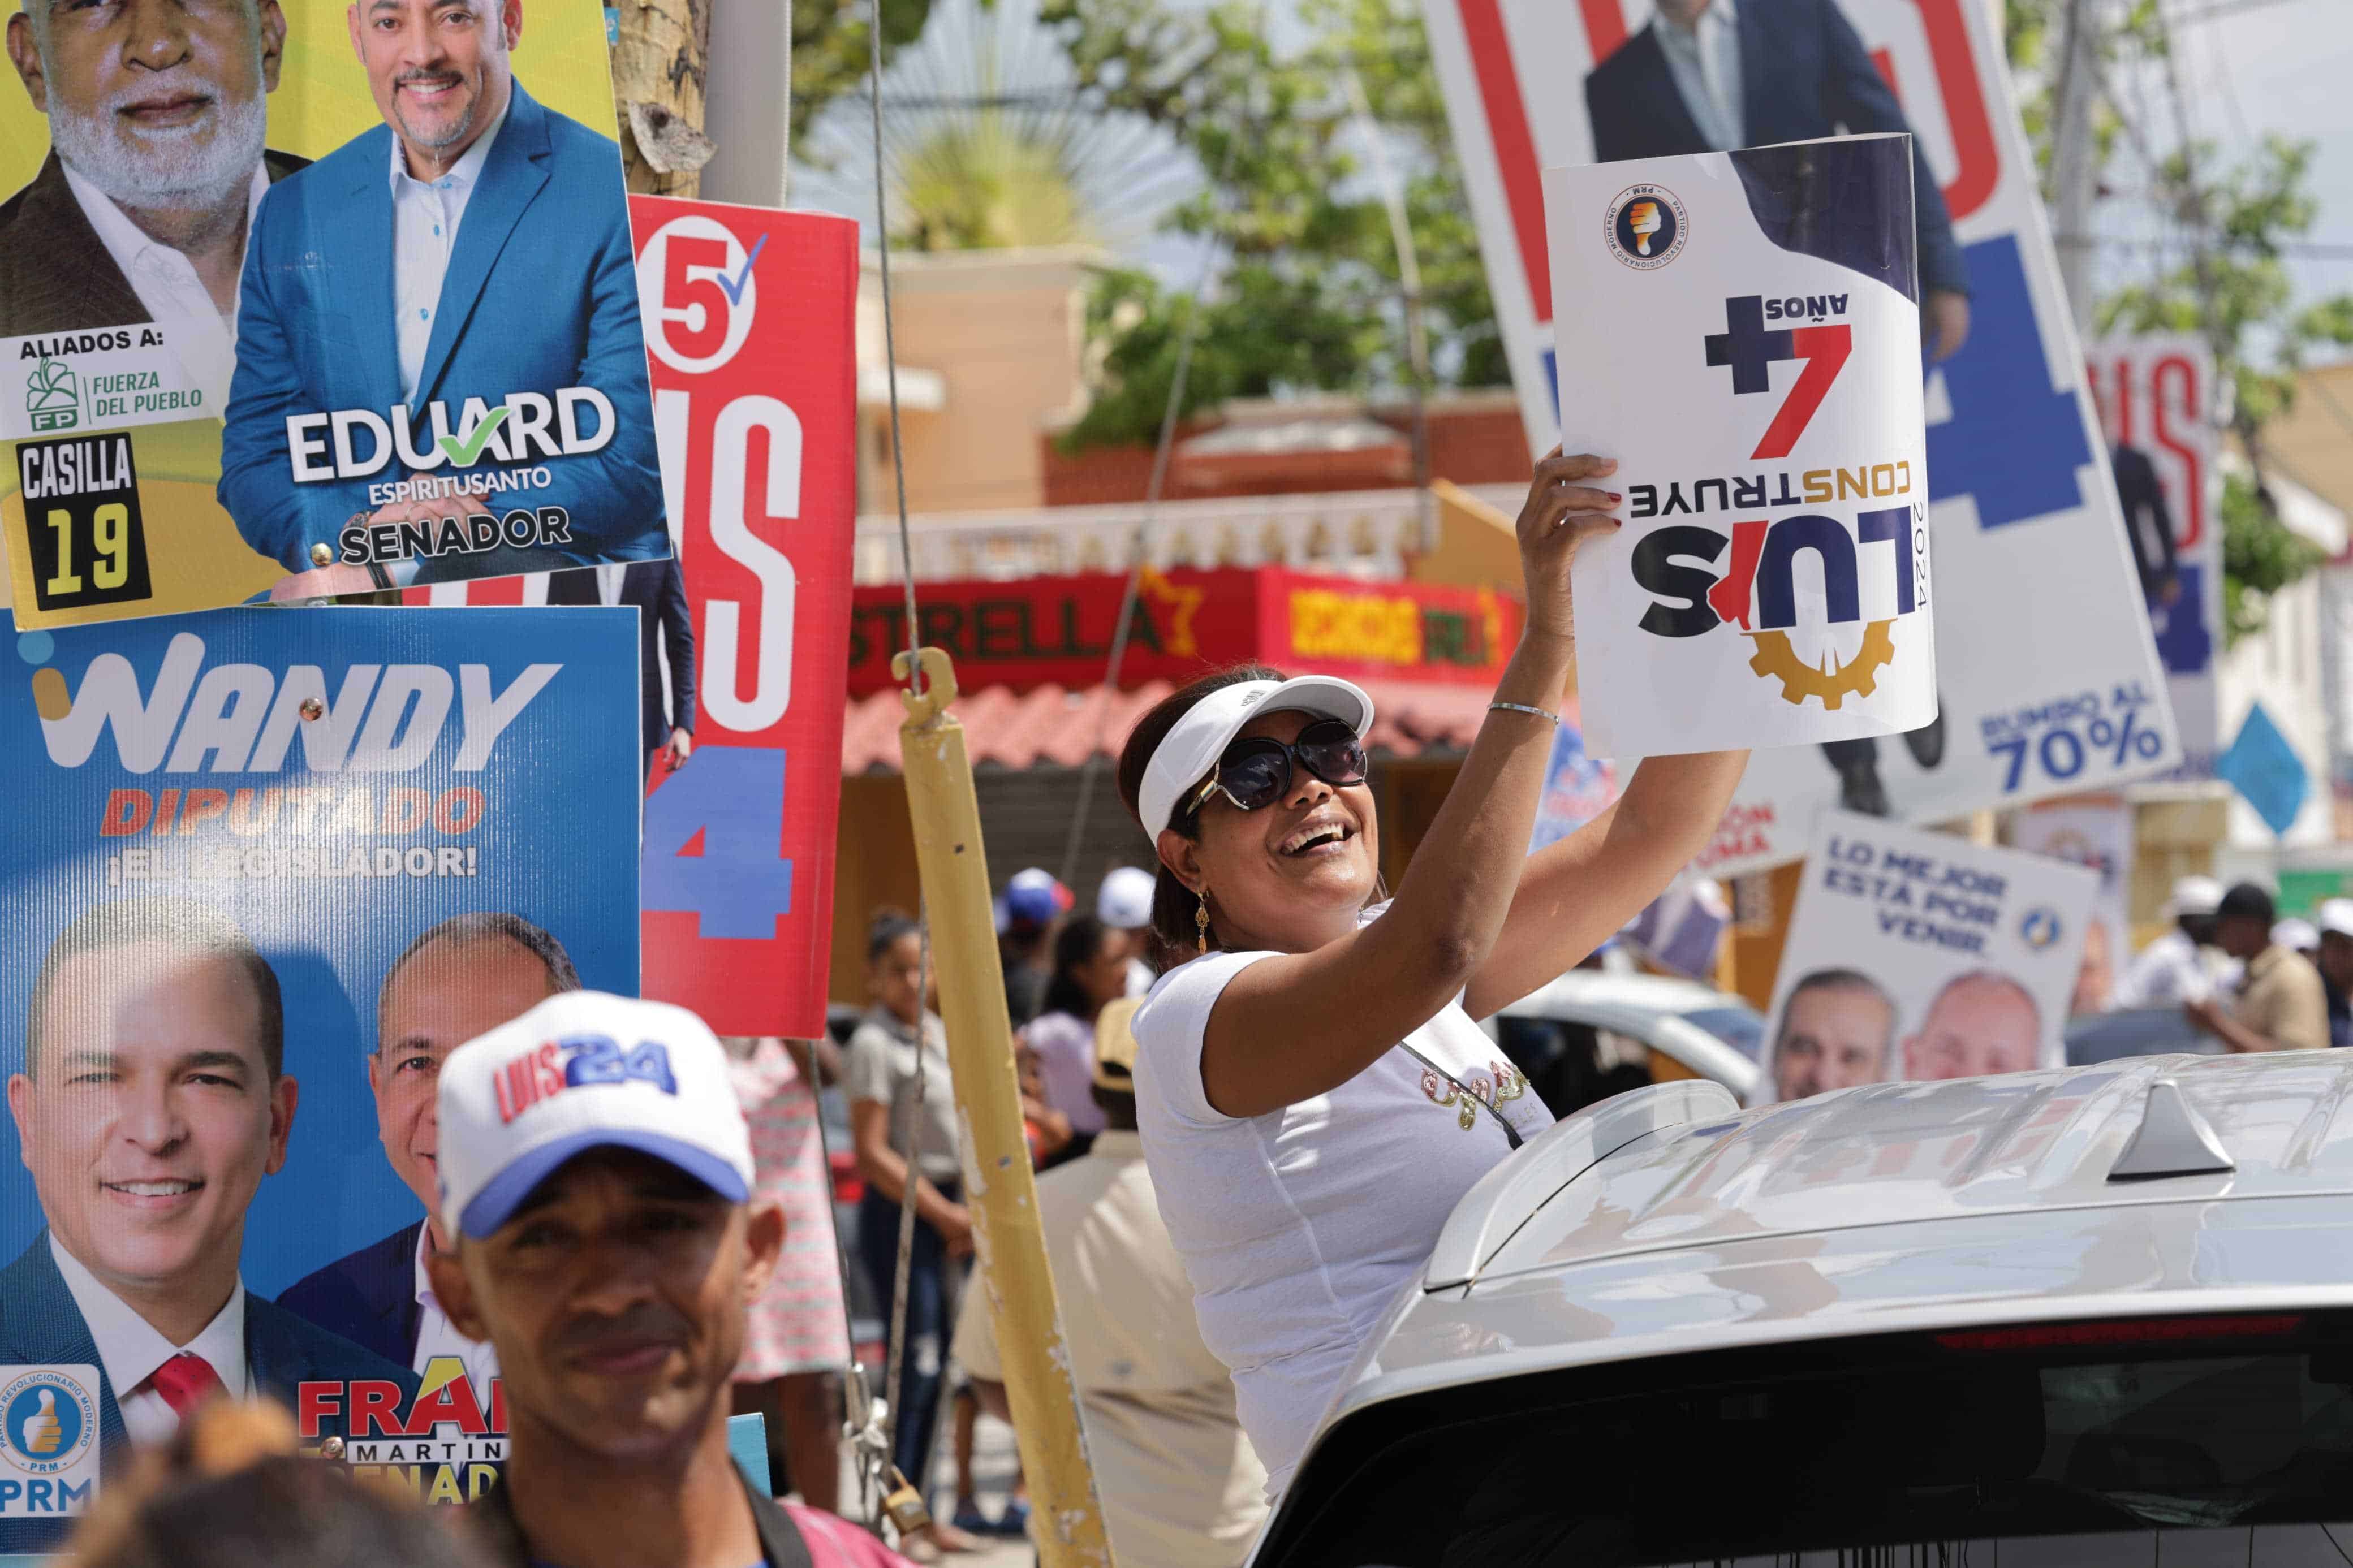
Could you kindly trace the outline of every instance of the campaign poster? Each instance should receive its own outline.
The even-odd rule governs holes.
[[[649,782],[643,850],[644,995],[693,1008],[720,1034],[816,1037],[824,1026],[851,610],[850,560],[855,522],[853,324],[859,265],[855,222],[841,217],[641,195],[630,198],[669,515],[677,527],[676,561],[410,590],[409,603],[635,605],[640,616],[641,767]]]
[[[30,0],[7,18],[16,86],[1,89],[0,254],[0,526],[17,626],[35,628],[665,556],[669,546],[607,50],[594,6],[525,5],[517,0],[193,0],[132,5]]]
[[[1904,827],[1871,817],[1826,812],[1812,840],[1778,974],[1757,1094],[1761,1100],[1789,1100],[1862,1083],[1964,1078],[2064,1065],[2063,1033],[2099,878],[2089,868],[2010,848],[1982,847],[1957,836]]]
[[[1557,359],[1556,298],[1544,221],[1543,170],[1804,140],[1839,131],[1912,132],[1923,318],[1937,360],[1924,346],[1927,497],[1937,592],[1938,718],[1895,739],[1873,738],[1758,754],[1702,868],[1732,877],[1800,858],[1824,806],[1921,823],[2150,777],[2180,760],[2160,667],[2126,548],[2074,334],[1991,10],[1970,0],[1790,0],[1712,8],[1711,58],[1738,59],[1739,91],[1702,102],[1713,129],[1703,129],[1670,65],[1648,0],[1423,0],[1423,13],[1532,448],[1546,450],[1558,433],[1558,380],[1620,375],[1623,364],[1567,366]],[[1777,402],[1804,372],[1795,361],[1769,367]]]
[[[1549,170],[1543,176],[1556,295],[1581,301],[1554,323],[1563,362],[1609,369],[1561,385],[1564,450],[1605,452],[1619,460],[1609,485],[1627,497],[1622,530],[1581,547],[1573,566],[1579,616],[1578,695],[1588,745],[1609,757],[1852,742],[1917,729],[1936,716],[1936,691],[1909,137],[1893,134]]]
[[[2011,846],[2031,853],[2086,867],[2100,878],[2071,1011],[2080,1015],[2105,1010],[2114,999],[2117,983],[2133,959],[2128,903],[2133,868],[2135,814],[2130,802],[2114,796],[2051,801],[2013,816],[2009,825]]]
[[[2183,752],[2179,778],[2210,779],[2222,743],[2215,677],[2223,638],[2221,486],[2212,362],[2209,345],[2191,333],[2099,339],[2087,351],[2087,377],[2100,415],[2105,447],[2119,500],[2127,544],[2153,630]]]
[[[343,1456],[436,1501],[462,1500],[492,1483],[504,1451],[494,1353],[428,1321],[414,1293],[436,1177],[435,1079],[448,1050],[562,988],[638,989],[637,862],[603,849],[635,842],[634,715],[612,699],[635,675],[632,617],[605,608],[418,613],[348,607],[329,612],[237,609],[17,637],[16,676],[0,683],[0,721],[16,816],[0,853],[0,908],[18,956],[0,972],[9,1112],[0,1165],[0,1553],[47,1547],[135,1440],[170,1432],[176,1404],[217,1384],[272,1398],[295,1414],[307,1447],[344,1438]],[[164,1364],[174,1344],[204,1359]]]
[[[1547,763],[1546,781],[1532,829],[1528,851],[1531,855],[1566,837],[1614,804],[1621,790],[1615,766],[1606,759],[1594,757],[1588,750],[1578,725],[1565,717],[1557,725]]]

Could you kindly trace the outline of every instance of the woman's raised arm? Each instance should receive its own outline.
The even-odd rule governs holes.
[[[1219,929],[1230,947],[1236,935],[1288,951],[1246,967],[1224,987],[1207,1022],[1201,1057],[1201,1087],[1211,1106],[1229,1117],[1258,1115],[1328,1091],[1353,1078],[1454,999],[1486,963],[1511,907],[1552,743],[1554,713],[1574,654],[1569,563],[1582,540],[1619,526],[1609,513],[1620,497],[1581,483],[1614,471],[1610,459],[1553,453],[1538,464],[1517,528],[1529,602],[1526,629],[1495,691],[1490,712],[1384,919],[1302,942],[1281,942],[1273,931]],[[1330,787],[1294,776],[1289,811]],[[1162,837],[1165,858],[1186,844],[1172,832]],[[1370,816],[1370,791],[1362,791],[1356,808]],[[1231,810],[1213,798],[1209,811]]]

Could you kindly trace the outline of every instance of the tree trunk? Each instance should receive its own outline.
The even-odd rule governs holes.
[[[703,133],[709,46],[709,11],[716,0],[617,0],[617,35],[611,58],[628,190],[690,197],[699,195],[699,171],[714,149]]]

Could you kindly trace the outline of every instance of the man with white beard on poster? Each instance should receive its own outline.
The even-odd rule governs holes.
[[[254,212],[273,182],[303,167],[306,160],[265,150],[266,95],[277,88],[288,25],[277,0],[25,0],[6,26],[7,52],[35,107],[48,118],[52,149],[33,180],[0,205],[0,339],[154,323],[211,407],[225,400],[234,363],[239,279]]]

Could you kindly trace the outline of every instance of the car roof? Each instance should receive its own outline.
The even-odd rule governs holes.
[[[1689,979],[1644,973],[1577,969],[1567,972],[1536,991],[1501,1010],[1505,1016],[1547,1016],[1557,1008],[1624,1008],[1631,1011],[1681,1013],[1711,1008],[1748,1005],[1744,999]]]
[[[1661,1131],[1615,1152],[1532,1211],[1478,1268],[1481,1278],[1672,1246],[2008,1212],[2174,1200],[2194,1182],[2228,1199],[2353,1190],[2353,1053],[2317,1051],[2232,1058],[2171,1056],[1965,1080],[1876,1084]],[[2235,1172],[2158,1189],[2109,1181],[2109,1171],[2140,1121],[2152,1081],[2173,1079],[2237,1164]]]
[[[2125,1315],[2353,1307],[2353,1050],[2221,1058],[2170,1057],[1949,1082],[1873,1085],[1742,1113],[1719,1084],[1668,1083],[1610,1099],[1565,1120],[1489,1172],[1451,1215],[1422,1281],[1393,1300],[1318,1435],[1374,1405],[1432,1390],[1603,1362],[1879,1332]],[[2236,1169],[2130,1181],[2110,1179],[2162,1080],[2211,1131]]]

